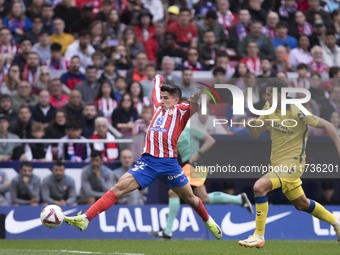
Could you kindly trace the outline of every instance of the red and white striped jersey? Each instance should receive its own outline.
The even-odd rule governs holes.
[[[177,157],[177,142],[180,135],[186,125],[188,120],[190,117],[190,104],[181,103],[174,106],[172,109],[162,110],[161,106],[160,93],[160,88],[163,82],[163,77],[160,75],[156,75],[154,82],[154,87],[152,93],[152,97],[155,109],[153,117],[147,132],[145,140],[144,145],[143,153],[147,153],[155,157],[164,158],[170,158]]]

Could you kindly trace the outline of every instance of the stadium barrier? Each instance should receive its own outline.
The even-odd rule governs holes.
[[[81,231],[64,223],[59,227],[55,229],[50,229],[42,225],[40,219],[40,212],[43,207],[32,207],[28,206],[16,207],[0,207],[0,214],[6,214],[5,225],[6,239],[153,239],[148,234],[149,231],[157,231],[160,227],[164,228],[166,224],[166,220],[168,212],[168,207],[161,205],[146,205],[142,206],[114,206],[91,221],[86,231]],[[266,235],[266,239],[289,240],[336,240],[335,233],[331,226],[313,217],[309,214],[295,210],[293,206],[283,206],[271,205],[269,212],[267,222]],[[223,230],[223,240],[245,238],[254,231],[255,226],[254,215],[249,214],[247,210],[239,206],[211,205],[207,205],[208,210]],[[214,239],[192,208],[186,206],[182,206],[173,226],[173,239]],[[75,207],[62,207],[66,215],[74,215],[80,210],[84,211],[89,207],[85,206],[79,206]],[[329,210],[337,215],[340,215],[340,206],[326,206]]]

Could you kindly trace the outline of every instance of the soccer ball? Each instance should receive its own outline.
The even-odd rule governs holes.
[[[41,221],[46,227],[51,228],[55,228],[61,225],[63,221],[64,217],[64,215],[63,211],[59,206],[55,205],[47,205],[41,212],[40,217]]]

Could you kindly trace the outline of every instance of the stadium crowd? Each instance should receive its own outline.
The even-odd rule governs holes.
[[[332,122],[340,133],[340,15],[339,2],[335,0],[249,0],[239,1],[217,0],[213,1],[201,0],[16,0],[8,1],[0,0],[0,138],[49,138],[64,141],[58,144],[27,144],[0,143],[0,161],[15,160],[37,160],[41,161],[64,160],[75,162],[87,162],[93,166],[93,156],[100,152],[100,161],[107,162],[117,161],[128,150],[134,160],[141,150],[145,132],[152,116],[151,93],[155,73],[162,73],[167,83],[172,83],[180,86],[184,97],[188,98],[196,86],[193,77],[202,76],[211,77],[210,83],[230,82],[246,92],[248,87],[253,87],[253,103],[259,108],[263,107],[265,92],[265,78],[278,77],[287,79],[290,86],[306,88],[312,92],[312,100],[305,105],[311,112]],[[226,100],[224,112],[212,112],[210,116],[195,115],[192,120],[196,125],[212,134],[247,134],[246,128],[219,127],[212,129],[209,120],[214,114],[237,120],[230,112],[231,101]],[[69,143],[67,139],[107,139],[110,143]],[[134,146],[127,148],[115,142],[115,138],[134,138]],[[92,203],[99,195],[93,195],[99,190],[80,200],[85,203]],[[69,198],[62,201],[72,204],[76,203],[74,199]],[[324,135],[317,130],[311,130],[312,135]],[[42,201],[50,204],[51,198],[43,197]],[[52,170],[61,168],[63,163],[57,163]],[[107,187],[111,186],[114,177],[109,177]],[[122,163],[121,175],[127,169]],[[48,189],[44,179],[42,189]]]

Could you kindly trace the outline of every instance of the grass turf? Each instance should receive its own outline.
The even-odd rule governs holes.
[[[7,255],[57,255],[78,254],[119,255],[207,255],[243,255],[247,254],[282,255],[319,255],[323,254],[330,255],[340,255],[340,246],[334,241],[268,241],[263,249],[238,247],[237,241],[219,241],[197,240],[173,240],[169,241],[161,240],[156,240],[152,241],[148,240],[0,240],[0,254]]]

